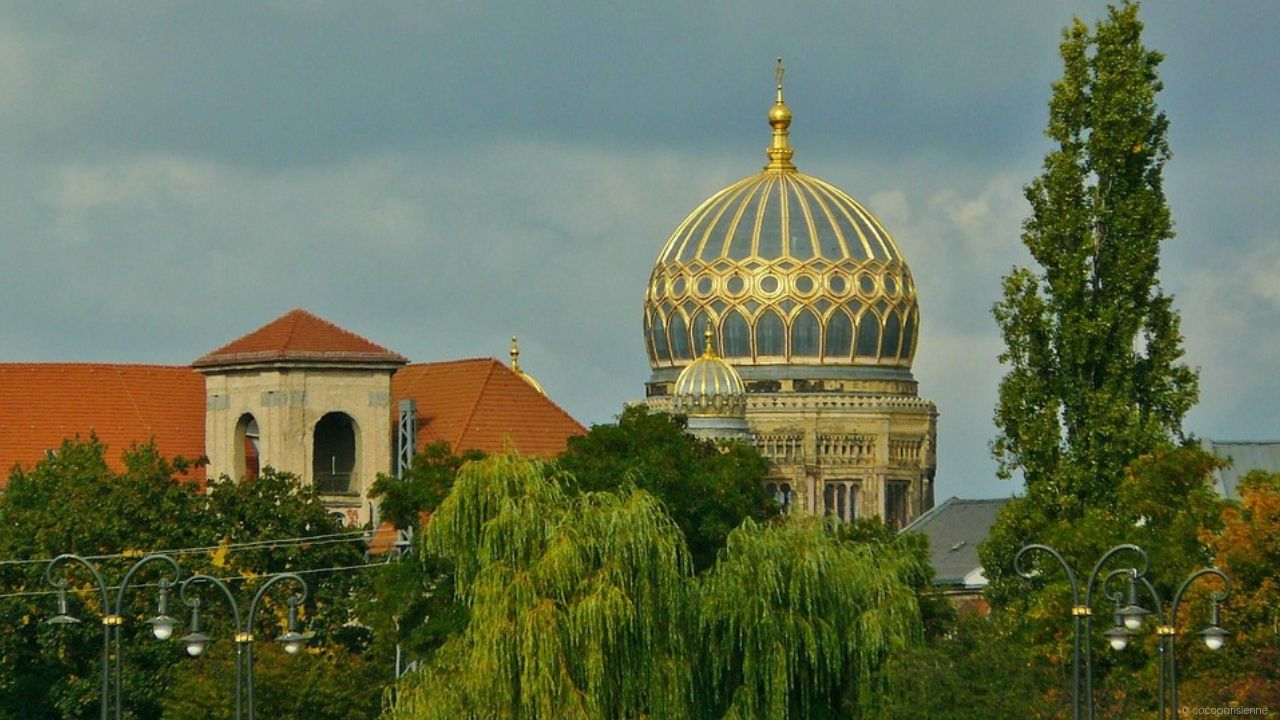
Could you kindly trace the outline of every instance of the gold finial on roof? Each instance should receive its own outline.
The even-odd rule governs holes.
[[[704,331],[704,335],[705,345],[702,357],[707,358],[713,358],[718,357],[713,346],[713,331],[709,323],[708,324]]]
[[[539,382],[532,376],[522,371],[520,368],[518,360],[520,353],[516,336],[512,336],[512,342],[510,352],[511,363],[510,367],[513,373],[525,381],[537,391],[545,396],[547,394]]]
[[[795,166],[790,162],[794,152],[789,143],[789,128],[792,118],[791,112],[784,101],[783,86],[783,78],[785,71],[781,56],[778,56],[775,74],[777,81],[777,92],[775,104],[769,111],[769,122],[773,130],[773,142],[766,152],[769,162],[764,169],[777,171],[794,170]]]

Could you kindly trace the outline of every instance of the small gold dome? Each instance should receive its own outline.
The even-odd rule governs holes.
[[[712,332],[709,327],[705,333],[705,348],[703,354],[685,367],[676,380],[673,405],[676,412],[695,417],[735,417],[744,415],[746,398],[744,383],[738,372],[732,366],[717,355],[714,349]]]
[[[532,376],[522,371],[519,365],[518,358],[520,353],[516,336],[512,336],[510,353],[511,363],[510,367],[513,372],[532,387],[539,393],[545,396],[546,392],[537,380]]]
[[[795,169],[788,133],[791,113],[783,101],[780,63],[777,100],[769,114],[773,137],[764,171],[729,185],[698,206],[670,235],[654,266],[646,293],[644,316],[647,348],[652,369],[679,368],[695,361],[698,338],[710,327],[721,353],[752,379],[777,379],[779,371],[758,371],[761,366],[821,366],[829,375],[838,365],[851,372],[869,367],[889,372],[909,371],[915,352],[920,319],[915,286],[906,262],[888,231],[869,211],[842,190]]]

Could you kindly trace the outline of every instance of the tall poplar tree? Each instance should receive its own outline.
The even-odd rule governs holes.
[[[1043,173],[1024,189],[1033,211],[1024,224],[1023,241],[1039,268],[1016,267],[1003,283],[1003,297],[992,309],[1007,347],[999,359],[1010,368],[1001,383],[994,419],[999,431],[992,447],[1002,477],[1023,474],[1027,495],[1012,504],[999,522],[984,558],[994,581],[1011,573],[1012,554],[1020,542],[1046,539],[1041,529],[1076,522],[1094,510],[1112,507],[1127,468],[1135,458],[1180,440],[1182,418],[1198,397],[1198,376],[1184,364],[1179,318],[1158,280],[1160,244],[1174,235],[1161,174],[1169,158],[1168,121],[1155,102],[1162,85],[1156,72],[1163,55],[1143,46],[1137,5],[1126,1],[1091,29],[1078,19],[1062,33],[1063,77],[1053,85],[1047,134],[1057,146],[1044,158]]]

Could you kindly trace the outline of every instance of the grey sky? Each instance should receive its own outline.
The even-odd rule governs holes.
[[[304,307],[418,360],[505,355],[509,335],[521,335],[522,363],[576,418],[604,422],[641,394],[648,373],[639,318],[645,280],[667,235],[701,199],[763,164],[774,55],[785,55],[797,165],[858,197],[893,231],[918,281],[923,317],[915,374],[940,411],[940,494],[997,495],[1016,489],[993,478],[988,452],[1000,343],[989,313],[1002,275],[1026,258],[1017,238],[1026,207],[1019,188],[1039,171],[1050,83],[1059,75],[1058,32],[1076,14],[1091,22],[1106,10],[1099,2],[734,3],[248,2],[177,4],[7,3],[0,12],[0,359],[184,363],[294,307]],[[1272,0],[1249,2],[1153,2],[1143,9],[1147,44],[1166,53],[1161,104],[1171,118],[1174,159],[1165,176],[1179,236],[1165,246],[1162,277],[1183,315],[1189,362],[1201,368],[1202,402],[1189,417],[1189,430],[1219,439],[1280,438],[1280,212],[1277,208],[1280,11]]]

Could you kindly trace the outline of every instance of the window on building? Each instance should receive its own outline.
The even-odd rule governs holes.
[[[324,415],[315,426],[313,456],[313,480],[318,490],[323,494],[359,494],[359,488],[356,482],[357,430],[354,420],[344,413],[336,412]]]
[[[824,514],[837,517],[843,522],[851,522],[857,518],[857,501],[858,483],[845,480],[825,481],[824,494]]]
[[[238,420],[233,438],[234,448],[234,477],[239,480],[252,480],[258,476],[260,467],[260,437],[258,423],[252,414],[246,412]]]
[[[906,526],[908,514],[908,483],[904,481],[891,481],[886,482],[885,506],[884,521],[892,530],[899,530]]]
[[[765,485],[766,491],[772,496],[781,509],[785,511],[790,507],[793,497],[793,492],[789,483],[776,483],[772,482]]]

